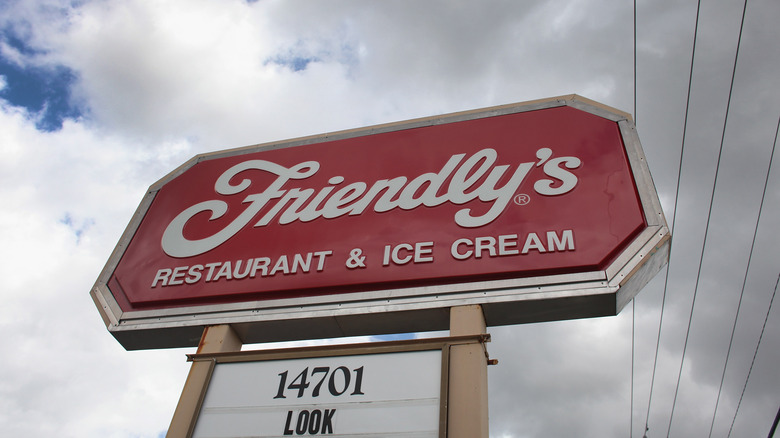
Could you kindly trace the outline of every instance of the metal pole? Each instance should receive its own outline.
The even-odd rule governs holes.
[[[214,364],[212,361],[193,362],[166,436],[168,438],[185,438],[190,437],[194,429],[196,419],[205,394]],[[229,325],[206,326],[196,353],[215,353],[237,351],[241,350],[242,342]]]
[[[448,403],[448,417],[447,438],[488,438],[487,359],[484,344],[480,343],[461,345],[453,345],[450,349],[450,361]],[[486,333],[486,326],[481,306],[476,305],[454,307],[450,309],[450,336],[478,335]]]

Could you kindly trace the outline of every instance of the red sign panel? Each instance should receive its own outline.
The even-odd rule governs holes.
[[[542,276],[604,270],[648,226],[617,122],[568,106],[535,110],[317,142],[303,146],[256,150],[200,160],[159,188],[109,279],[108,286],[123,311],[307,297],[401,288]]]

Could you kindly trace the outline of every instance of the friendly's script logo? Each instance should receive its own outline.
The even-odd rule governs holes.
[[[163,249],[168,256],[183,258],[205,253],[226,242],[256,218],[271,201],[277,201],[252,227],[263,227],[275,220],[280,224],[312,221],[320,217],[331,219],[347,215],[360,215],[373,204],[373,211],[379,213],[399,208],[408,211],[420,206],[435,207],[448,202],[459,206],[477,199],[491,206],[483,215],[473,215],[470,208],[459,209],[454,216],[455,223],[464,228],[481,227],[495,220],[515,196],[518,189],[534,167],[541,167],[546,177],[536,180],[533,186],[535,192],[547,196],[556,196],[568,193],[578,184],[577,176],[570,171],[581,166],[581,159],[572,156],[554,158],[551,148],[541,148],[536,151],[536,161],[520,163],[514,170],[511,165],[495,165],[498,155],[494,149],[485,148],[467,158],[465,154],[452,155],[439,172],[425,173],[410,180],[404,176],[378,180],[369,185],[365,182],[352,182],[342,186],[346,179],[342,176],[332,176],[325,188],[283,188],[290,180],[304,180],[316,174],[320,167],[317,161],[306,161],[288,168],[266,160],[247,160],[226,170],[215,182],[215,192],[219,195],[234,195],[245,191],[252,183],[248,178],[231,185],[231,179],[240,173],[249,170],[257,170],[276,175],[276,179],[262,192],[247,195],[243,202],[248,205],[239,215],[223,228],[207,238],[190,240],[182,233],[187,222],[201,212],[211,212],[210,221],[216,221],[228,211],[228,203],[218,199],[204,201],[187,208],[176,216],[167,227],[161,241]],[[499,181],[511,172],[508,181],[499,187]]]

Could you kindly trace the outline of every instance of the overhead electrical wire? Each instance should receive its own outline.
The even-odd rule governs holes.
[[[780,408],[778,408],[778,411],[771,427],[768,436],[768,438],[773,438],[775,432],[780,422]],[[780,281],[780,276],[779,279]]]
[[[683,164],[688,118],[690,106],[692,82],[700,13],[701,5],[701,0],[698,0],[696,14],[688,82],[686,104],[683,127],[681,146],[676,185],[676,188],[670,233],[674,232],[677,215],[680,187],[681,176]],[[674,239],[673,236],[669,244],[669,260],[666,271],[662,299],[657,338],[647,408],[644,434],[642,438],[647,438],[647,433],[649,430],[649,419],[652,402],[652,398],[657,366],[658,354],[660,347],[661,330],[663,325],[663,319],[668,286],[671,258]]]
[[[634,297],[632,300],[632,332],[631,355],[631,377],[630,400],[630,423],[629,421],[630,432],[629,437],[632,438],[633,436],[633,417],[634,395],[634,378],[635,356],[635,305],[636,301]]]
[[[670,433],[690,331],[708,232],[712,211],[729,112],[744,25],[747,1],[743,5],[743,9],[726,110],[721,141],[712,192],[705,234],[688,325],[668,428],[667,437]],[[770,160],[750,252],[727,352],[709,435],[711,438],[727,369],[737,323],[743,298],[767,188],[777,139],[777,132],[770,156]],[[698,0],[690,69],[683,134],[677,181],[677,186],[671,232],[674,228],[677,209],[688,119],[693,72],[701,2]],[[645,438],[649,429],[649,417],[659,349],[664,306],[668,284],[669,269],[667,268],[659,326],[645,426]],[[635,359],[635,299],[632,303],[631,383],[630,388],[630,436],[633,436],[634,375]],[[633,1],[633,63],[634,120],[636,126],[637,102],[637,57],[636,0]],[[729,432],[730,437],[755,359],[777,289],[776,285],[754,355],[732,423]],[[773,424],[771,436],[777,425]],[[778,130],[780,130],[780,120],[778,120]],[[780,409],[777,416],[780,417]]]
[[[740,294],[727,351],[719,388],[709,434],[708,437],[712,436],[715,420],[724,383],[726,372],[729,362],[730,355],[740,311],[751,263],[762,212],[766,195],[777,139],[777,133],[780,128],[780,120],[779,118],[774,141],[770,154],[769,163],[757,217],[753,236]]]
[[[780,284],[780,275],[779,275],[771,298],[760,334],[759,339],[756,346],[748,373],[746,377],[736,410],[727,436],[730,437],[732,432],[735,421],[740,408],[753,367],[755,363],[756,357],[761,343],[776,294],[778,288],[778,284]],[[780,415],[780,409],[773,424],[768,438],[772,437],[777,426],[778,418]]]
[[[690,332],[698,289],[709,230],[720,167],[730,107],[736,70],[738,64],[739,52],[744,24],[745,13],[748,0],[744,0],[743,10],[732,73],[723,125],[722,133],[716,166],[707,218],[702,246],[690,312],[678,375],[667,432],[667,437],[670,435],[671,427],[673,423],[673,417],[680,385],[681,377],[686,355]]]
[[[629,438],[633,438],[633,419],[634,397],[634,383],[635,361],[635,319],[636,297],[632,301],[631,321],[632,319],[631,338],[631,365],[630,386],[629,431]],[[637,1],[635,0],[633,2],[633,107],[633,115],[635,128],[637,123],[637,55]]]
[[[730,437],[738,413],[740,408],[741,404],[755,361],[767,323],[780,280],[780,275],[779,275],[772,295],[770,301],[765,318],[753,356],[737,406],[731,424],[728,435]],[[767,171],[767,175],[764,190],[762,197],[761,207],[759,210],[759,219],[768,184],[770,172],[778,137],[778,132],[780,132],[780,117],[778,121],[770,159],[769,167]],[[774,430],[777,426],[777,416],[769,436],[770,438],[774,434]],[[780,416],[780,410],[778,410],[778,416]]]

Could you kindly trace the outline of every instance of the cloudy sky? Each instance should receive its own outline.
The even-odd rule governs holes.
[[[683,133],[697,4],[692,0],[637,1],[635,95],[633,2],[600,0],[520,1],[358,1],[122,0],[7,0],[0,3],[0,329],[0,429],[5,437],[159,437],[166,431],[189,368],[184,356],[194,349],[126,352],[108,333],[88,293],[148,186],[197,153],[452,112],[574,93],[635,114],[639,135],[670,225],[675,220],[671,265],[660,273],[618,317],[491,328],[490,352],[501,363],[489,369],[491,437],[641,437],[647,420],[650,436],[717,436],[745,436],[766,436],[780,404],[780,309],[772,308],[753,364],[753,359],[780,270],[780,175],[772,168],[758,226],[757,221],[780,112],[780,31],[780,3],[774,0],[748,2],[728,113],[726,117],[742,12],[742,1],[705,1],[700,13],[685,143]],[[736,326],[720,397],[719,392],[734,322]],[[664,302],[655,379],[652,373]],[[750,366],[752,373],[735,417]]]

